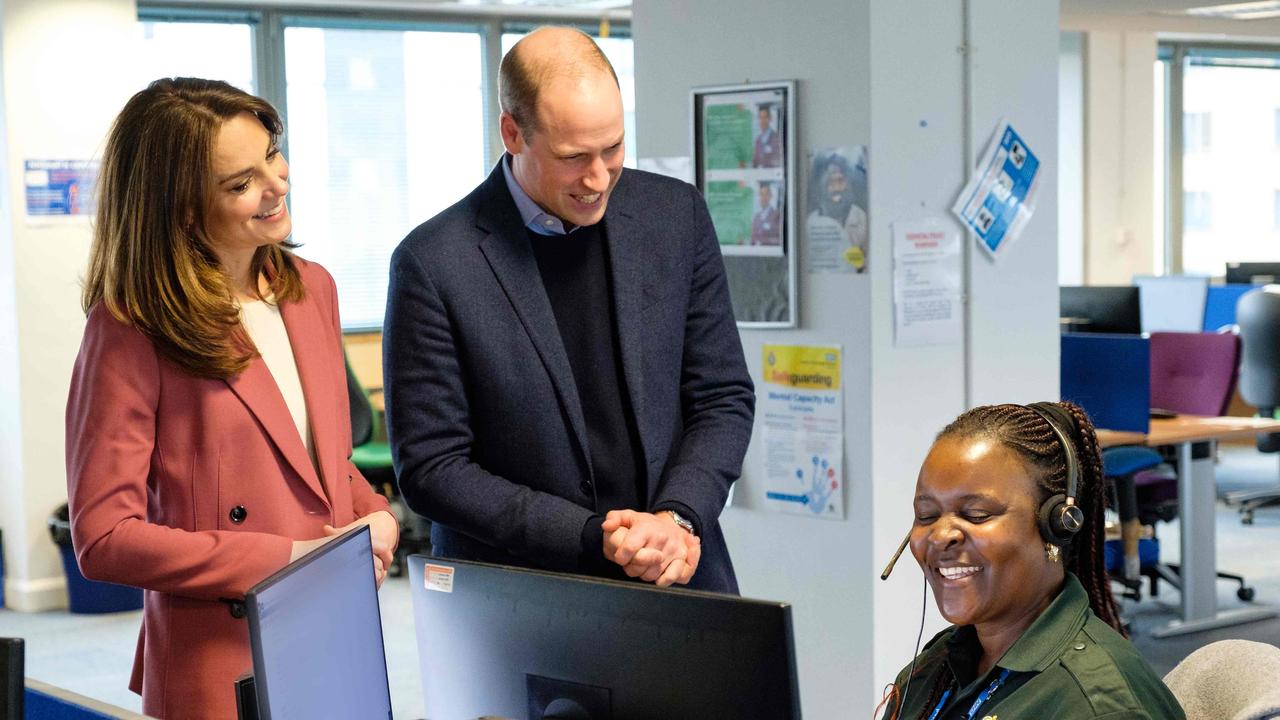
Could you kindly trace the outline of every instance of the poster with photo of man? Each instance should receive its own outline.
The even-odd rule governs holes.
[[[847,146],[834,148],[815,148],[811,154],[808,201],[805,225],[808,246],[806,255],[810,273],[864,273],[868,265],[868,186],[867,155],[866,146]]]

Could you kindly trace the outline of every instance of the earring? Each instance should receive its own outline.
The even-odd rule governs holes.
[[[1046,554],[1049,561],[1053,563],[1057,563],[1061,562],[1061,549],[1058,545],[1050,543],[1045,543]]]

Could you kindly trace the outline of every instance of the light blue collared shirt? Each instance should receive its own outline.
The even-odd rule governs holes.
[[[558,218],[544,211],[524,190],[515,178],[510,168],[511,156],[504,153],[502,164],[506,184],[520,214],[522,220],[530,231],[545,236],[566,235],[576,229],[566,231],[563,222]]]

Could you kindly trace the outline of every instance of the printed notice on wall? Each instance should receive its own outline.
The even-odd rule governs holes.
[[[764,383],[760,397],[762,413],[766,471],[765,506],[772,511],[840,520],[844,517],[843,435],[843,392],[841,388],[841,348],[837,346],[801,346],[765,345],[763,349]]]
[[[1007,122],[1001,122],[981,161],[952,208],[961,221],[977,235],[981,246],[994,257],[1002,247],[1017,238],[1034,212],[1040,174],[1040,161],[1023,139]]]
[[[895,345],[901,347],[947,344],[961,340],[962,322],[960,235],[952,224],[936,219],[914,221],[901,221],[893,223],[893,277]]]
[[[86,160],[25,160],[24,165],[25,213],[28,224],[45,222],[58,218],[91,217],[95,211],[95,188],[99,162]]]

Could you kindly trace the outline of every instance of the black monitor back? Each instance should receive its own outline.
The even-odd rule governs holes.
[[[1239,263],[1226,263],[1225,282],[1229,284],[1270,284],[1280,282],[1280,262],[1237,262]]]
[[[575,701],[591,720],[636,720],[656,718],[801,718],[790,605],[724,595],[589,578],[414,555],[410,559],[410,574],[427,720],[449,720],[491,715],[507,718],[546,718],[548,705],[557,700]]]
[[[1141,334],[1141,312],[1139,288],[1135,286],[1061,286],[1060,291],[1060,317],[1087,320],[1079,329],[1091,333]]]

